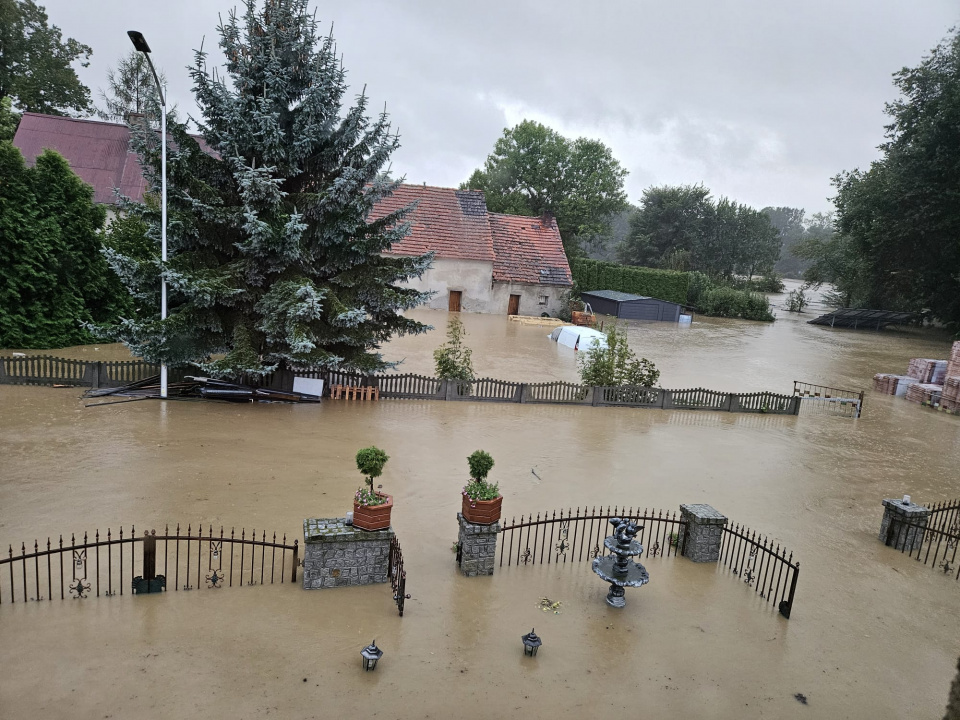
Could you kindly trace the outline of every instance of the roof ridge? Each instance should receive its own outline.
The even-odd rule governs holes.
[[[76,118],[69,116],[54,115],[47,113],[23,112],[20,117],[26,117],[28,116],[44,118],[50,118],[59,121],[67,121],[85,123],[100,125],[108,125],[130,129],[126,123],[118,123],[90,118]]]

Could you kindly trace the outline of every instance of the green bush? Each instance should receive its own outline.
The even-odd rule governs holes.
[[[478,450],[467,457],[471,479],[480,482],[485,481],[487,476],[494,465],[494,460],[490,454],[482,450]]]
[[[461,493],[472,501],[483,500],[493,500],[500,496],[498,483],[487,483],[486,478],[495,463],[490,454],[482,450],[478,450],[467,457],[471,478]]]
[[[370,446],[359,450],[356,455],[356,461],[357,467],[365,477],[368,487],[372,492],[374,479],[380,476],[389,457],[384,451],[374,446]]]
[[[660,374],[654,363],[644,358],[638,358],[628,346],[626,332],[615,324],[610,324],[606,332],[607,340],[607,348],[594,346],[579,356],[579,368],[582,384],[590,386],[619,386],[626,385],[646,387],[656,387]]]
[[[629,266],[581,258],[575,258],[570,261],[574,282],[581,291],[588,292],[592,290],[612,290],[657,298],[663,300],[683,304],[687,302],[688,285],[690,273],[668,270]]]
[[[766,297],[760,293],[738,290],[727,287],[715,287],[706,290],[701,294],[697,306],[700,313],[711,316],[763,321],[774,321],[774,317],[770,312]]]

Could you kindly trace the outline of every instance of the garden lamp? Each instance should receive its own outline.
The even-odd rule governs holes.
[[[535,634],[535,630],[533,628],[530,633],[526,634],[521,637],[524,647],[524,655],[533,657],[536,656],[539,648],[542,644],[542,640]]]
[[[364,648],[361,652],[363,667],[365,671],[374,671],[379,660],[384,655],[383,651],[376,646],[375,639],[370,645]]]

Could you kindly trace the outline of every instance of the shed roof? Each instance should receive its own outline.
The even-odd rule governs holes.
[[[618,302],[653,299],[647,296],[643,296],[611,290],[596,290],[594,291],[582,292],[581,295],[587,295],[612,300]]]

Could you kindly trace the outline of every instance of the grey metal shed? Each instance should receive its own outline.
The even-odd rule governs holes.
[[[581,299],[585,302],[589,303],[595,312],[609,315],[620,318],[653,321],[679,322],[681,308],[679,304],[654,298],[609,290],[597,290],[581,293]]]

